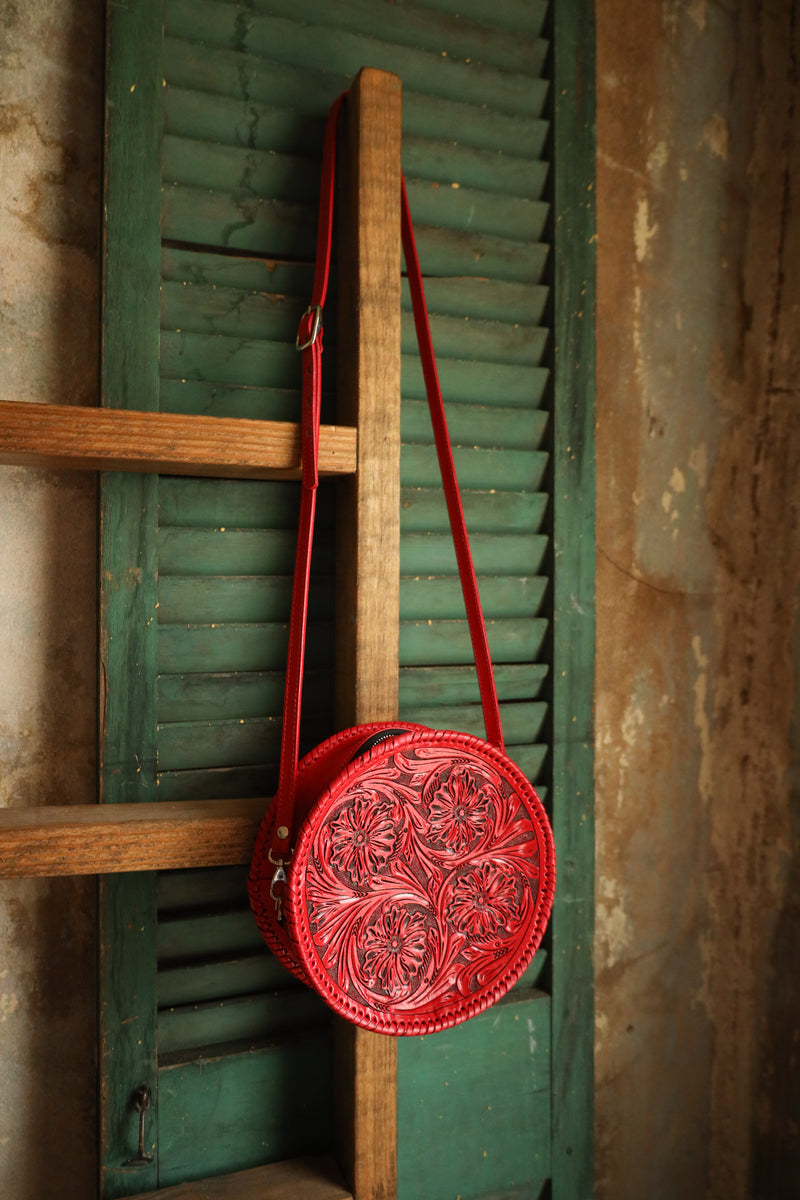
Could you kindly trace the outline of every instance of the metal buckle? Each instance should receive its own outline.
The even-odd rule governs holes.
[[[301,317],[296,338],[296,347],[298,351],[302,351],[312,346],[316,340],[322,328],[322,310],[320,305],[313,305],[308,307]],[[300,330],[304,320],[313,315],[313,319],[311,325],[310,334],[307,340],[301,342],[301,337]]]
[[[286,873],[282,862],[277,865],[270,884],[269,893],[275,907],[276,918],[280,923],[282,920],[282,895],[276,895],[274,890],[276,885],[286,883],[287,879]]]

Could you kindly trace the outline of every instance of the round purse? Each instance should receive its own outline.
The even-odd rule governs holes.
[[[321,372],[321,320],[330,263],[336,130],[343,97],[330,110],[324,145],[317,262],[312,302],[301,321],[297,344],[303,355],[303,478],[290,627],[278,792],[258,831],[248,882],[250,902],[260,930],[271,951],[298,978],[314,988],[337,1013],[361,1027],[389,1034],[423,1034],[453,1026],[492,1005],[520,978],[541,942],[552,906],[555,883],[555,855],[550,824],[535,789],[505,753],[494,678],[444,413],[405,187],[400,198],[403,247],[432,422],[476,664],[487,739],[403,722],[380,722],[347,729],[326,740],[298,762],[301,686],[316,495]]]

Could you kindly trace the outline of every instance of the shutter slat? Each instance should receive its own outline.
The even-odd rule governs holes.
[[[199,1001],[188,1005],[163,1007],[159,1013],[159,1051],[161,1055],[172,1055],[216,1043],[239,1044],[248,1040],[274,1039],[319,1025],[328,1026],[332,1019],[330,1011],[319,996],[307,988],[296,988],[289,994],[280,992],[222,999],[210,1002]]]
[[[262,528],[293,530],[296,536],[300,485],[273,481],[195,479],[171,477],[160,480],[159,501],[159,523],[162,528],[169,525],[218,528],[222,526],[235,529]],[[318,517],[323,529],[328,528],[328,513],[324,506]]]
[[[283,696],[283,672],[244,672],[196,673],[185,675],[161,675],[158,681],[158,716],[161,723],[185,721],[217,720],[233,714],[237,717],[261,717],[266,713],[280,714]],[[424,707],[430,710],[439,705],[477,702],[479,696],[474,667],[405,668],[400,672],[399,704],[407,712]],[[498,664],[494,670],[499,701],[535,700],[547,675],[547,666],[538,664]],[[332,672],[308,672],[304,690],[304,707],[310,716],[329,712],[333,686]],[[434,726],[441,727],[438,717]]]
[[[489,39],[485,23],[480,20],[472,21],[462,12],[453,16],[422,4],[383,5],[378,22],[381,40],[415,49],[436,48],[443,57],[493,64],[504,70],[530,74],[540,71],[548,45],[536,35],[530,36],[528,24],[506,33],[495,28]],[[376,29],[375,0],[349,0],[346,6],[320,5],[317,0],[255,0],[254,12],[287,18],[301,23],[330,29],[332,34],[341,30],[373,37]]]
[[[474,661],[468,628],[465,621],[440,621],[401,622],[399,648],[401,666],[466,664]],[[548,623],[545,619],[487,621],[487,633],[492,659],[498,662],[524,662],[535,660],[547,631]]]
[[[270,797],[274,792],[277,780],[277,763],[261,763],[239,767],[231,767],[160,772],[158,794],[160,800],[167,801],[190,800],[199,797],[210,799],[232,799],[243,796],[259,796]],[[202,883],[198,882],[198,889],[202,889]]]
[[[327,71],[332,60],[346,76],[354,77],[364,64],[400,75],[409,88],[431,96],[457,100],[477,88],[488,104],[502,112],[537,115],[537,97],[529,82],[540,74],[548,45],[542,41],[531,42],[528,64],[524,72],[511,72],[478,62],[448,61],[439,44],[427,49],[404,46],[374,35],[364,36],[333,27],[305,24],[299,38],[297,24],[291,19],[244,14],[238,6],[214,0],[171,0],[167,8],[166,30],[169,35],[200,40],[209,46],[234,47],[242,52],[310,71]]]
[[[549,501],[548,493],[536,492],[481,491],[474,489],[462,492],[462,504],[468,529],[473,534],[488,532],[499,534],[536,532],[539,528]],[[446,532],[449,528],[442,491],[434,488],[406,488],[401,489],[401,533],[406,534],[428,532]]]
[[[459,486],[464,489],[481,489],[488,480],[496,480],[497,490],[520,491],[538,491],[541,487],[548,460],[547,452],[499,449],[475,449],[455,446],[452,451]],[[401,447],[401,469],[404,487],[430,488],[437,486],[442,480],[434,447],[411,444]]]
[[[285,664],[288,641],[287,624],[265,623],[237,624],[221,624],[160,626],[158,641],[158,673],[175,673],[202,671],[268,671],[281,669]],[[314,623],[309,625],[306,656],[310,667],[331,666],[333,661],[332,623]]]
[[[297,117],[310,116],[318,125],[317,144],[321,144],[324,114],[336,96],[350,85],[351,73],[315,69],[272,61],[267,68],[260,57],[224,47],[207,46],[174,36],[166,36],[164,48],[168,83],[192,90],[287,110]],[[418,91],[405,80],[403,100],[403,133],[523,157],[532,156],[542,141],[542,114],[548,94],[547,80],[528,79],[529,109],[525,112],[504,112],[469,101],[469,94],[456,99],[445,99]],[[306,144],[312,157],[315,141],[296,141],[293,146]]]
[[[483,405],[448,403],[446,411],[451,443],[455,446],[479,446],[486,449],[513,448],[525,450],[539,449],[548,421],[548,415],[545,411],[528,408],[524,410]],[[401,436],[405,444],[429,442],[432,433],[428,404],[424,401],[407,400],[402,407]]]
[[[312,206],[276,200],[263,200],[244,189],[236,194],[190,187],[167,181],[162,194],[161,220],[163,236],[168,239],[205,245],[239,249],[276,257],[309,257],[309,241],[313,243],[316,215]]]
[[[233,716],[237,718],[260,718],[267,714],[279,716],[282,709],[284,676],[283,671],[267,672],[216,672],[202,671],[188,674],[164,674],[159,677],[157,708],[159,723],[205,720],[210,721]],[[330,713],[333,693],[333,672],[317,670],[306,672],[304,688],[304,711],[309,717]]]
[[[290,987],[295,978],[263,947],[250,955],[216,957],[198,964],[182,962],[179,966],[172,967],[162,964],[159,969],[158,998],[160,1008],[221,999],[232,996],[271,991]],[[193,887],[196,893],[198,881],[194,880]]]
[[[291,578],[284,576],[242,576],[224,577],[162,576],[159,581],[159,599],[158,620],[163,625],[285,623],[288,616],[291,596]],[[454,575],[401,578],[401,617],[407,620],[427,617],[454,618],[464,611],[460,583]],[[494,617],[523,616],[536,611],[546,590],[546,577],[522,576],[483,576],[480,583],[482,604]],[[333,597],[332,579],[325,578],[314,581],[309,617],[315,623],[332,610]]]
[[[230,529],[226,527],[213,529],[167,526],[159,529],[159,569],[167,574],[235,575],[292,574],[297,531],[289,529]],[[315,570],[330,573],[333,567],[333,547],[321,539],[315,546]]]

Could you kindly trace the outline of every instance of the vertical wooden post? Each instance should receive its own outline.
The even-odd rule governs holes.
[[[340,219],[338,249],[338,300],[339,420],[358,427],[358,468],[354,479],[343,481],[337,496],[337,715],[342,726],[378,720],[394,720],[397,715],[399,608],[400,330],[400,187],[401,85],[396,75],[364,68],[355,80],[347,99],[341,143]],[[339,1023],[336,1048],[339,1155],[356,1200],[392,1200],[397,1190],[396,1137],[396,1040]]]

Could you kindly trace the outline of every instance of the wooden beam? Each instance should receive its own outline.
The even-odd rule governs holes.
[[[61,469],[104,470],[241,478],[300,478],[300,426],[293,423],[128,410],[0,401],[0,463],[33,465]],[[352,474],[356,468],[356,428],[343,426],[323,426],[320,435],[320,474],[329,475]]]
[[[241,864],[250,861],[256,830],[270,801],[269,797],[232,800],[124,803],[109,805],[56,806],[0,809],[0,877],[23,877],[119,873],[132,871]]]
[[[400,455],[400,199],[401,85],[397,76],[364,68],[351,88],[346,102],[341,147],[338,306],[339,416],[359,429],[359,462],[356,476],[342,483],[337,502],[337,583],[336,656],[337,716],[342,725],[397,718],[398,690]],[[339,1022],[336,1035],[337,1123],[340,1160],[356,1200],[393,1200],[397,1190],[396,1116],[396,1040]]]

